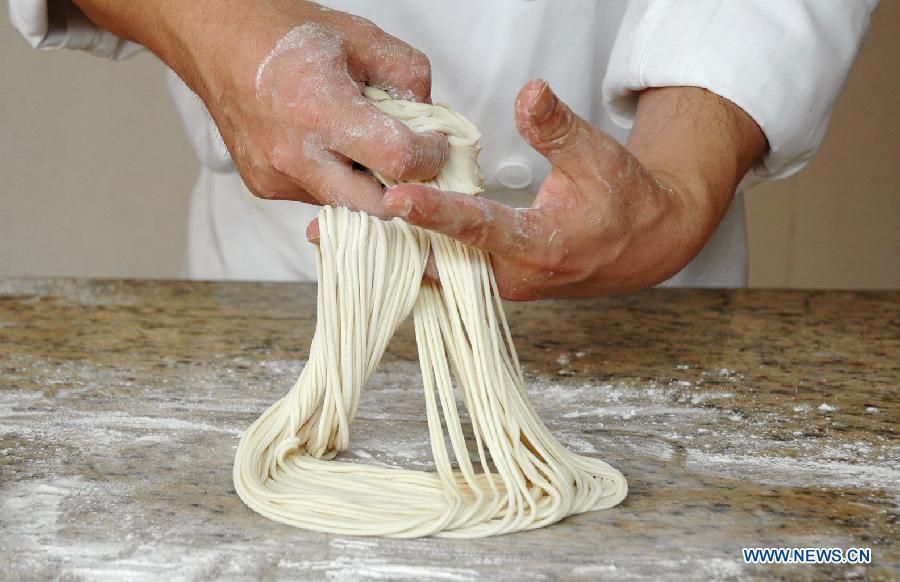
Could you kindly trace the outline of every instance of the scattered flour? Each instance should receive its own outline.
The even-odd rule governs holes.
[[[886,490],[895,494],[900,494],[900,462],[876,464],[806,458],[766,456],[755,456],[740,454],[718,454],[697,450],[688,450],[687,455],[687,463],[702,472],[717,474],[724,473],[761,483],[802,487],[817,486],[846,487],[866,487]]]
[[[307,573],[312,572],[321,572],[328,580],[433,580],[451,582],[466,582],[478,580],[478,571],[464,568],[451,568],[406,564],[392,564],[387,559],[367,558],[363,559],[344,555],[332,560],[312,560],[294,561],[283,559],[278,562],[278,570],[295,570]]]
[[[702,385],[665,380],[630,381],[596,384],[529,378],[526,382],[532,402],[559,440],[578,453],[686,464],[692,471],[719,477],[801,487],[868,487],[897,493],[900,474],[897,449],[875,442],[835,443],[834,438],[803,439],[803,431],[793,431],[794,440],[770,434],[793,416],[753,415],[753,422],[722,423],[723,419],[748,420],[741,412],[721,407],[735,392]],[[52,367],[40,381],[46,390],[0,390],[0,431],[32,442],[68,444],[89,452],[101,447],[170,447],[182,440],[200,437],[233,442],[238,432],[290,384],[304,363],[297,360],[255,361],[236,357],[225,370],[219,362],[207,366],[175,361],[160,362],[169,368],[160,377],[134,380],[132,370],[104,369],[79,362]],[[379,558],[377,543],[364,539],[334,537],[327,545],[328,559],[260,562],[262,552],[242,556],[243,543],[220,543],[213,549],[164,543],[164,532],[150,534],[137,528],[132,535],[76,543],[60,535],[68,512],[79,503],[96,503],[105,498],[121,504],[112,509],[123,520],[132,518],[124,501],[133,493],[121,485],[68,476],[65,462],[35,461],[47,476],[0,486],[0,545],[14,548],[26,566],[63,565],[65,574],[93,579],[198,578],[252,573],[270,565],[281,578],[306,574],[325,579],[473,580],[478,574],[464,564],[449,569]],[[364,393],[352,447],[346,455],[371,463],[416,468],[430,464],[430,444],[423,417],[410,413],[409,398],[422,398],[418,366],[414,363],[386,363]],[[743,576],[742,565],[725,557],[689,558],[669,564],[682,573],[691,562],[704,576],[717,578]],[[611,563],[585,566],[571,574],[585,578],[614,577],[626,569]],[[110,390],[119,388],[137,397],[139,407],[122,406],[108,400]],[[33,370],[35,362],[21,360],[8,365]],[[808,412],[813,408],[805,404],[792,407],[795,412]],[[16,451],[4,448],[0,454],[5,459]]]

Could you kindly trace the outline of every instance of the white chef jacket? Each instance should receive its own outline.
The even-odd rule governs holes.
[[[484,137],[480,162],[486,177],[487,195],[534,195],[550,165],[523,142],[515,129],[512,105],[516,93],[529,78],[544,77],[575,112],[624,143],[633,119],[638,92],[651,86],[699,86],[731,100],[749,114],[766,134],[770,148],[761,162],[749,172],[719,227],[698,257],[665,284],[676,286],[743,286],[748,273],[742,190],[756,181],[784,177],[801,170],[820,145],[834,106],[868,26],[877,0],[642,0],[630,1],[554,0],[326,0],[319,3],[365,17],[427,54],[432,62],[434,100],[451,104],[479,127]],[[172,72],[168,84],[202,168],[191,198],[187,275],[196,279],[315,280],[315,257],[304,230],[318,209],[299,202],[257,200],[244,186],[203,103]],[[61,0],[9,0],[11,21],[35,48],[74,48],[111,58],[125,58],[141,48],[93,25],[70,2]]]

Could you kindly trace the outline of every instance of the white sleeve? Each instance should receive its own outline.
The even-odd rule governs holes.
[[[34,48],[49,50],[63,48],[87,51],[94,55],[118,60],[126,58],[142,50],[141,45],[122,39],[111,33],[96,26],[69,0],[9,0],[9,13],[12,24]]]
[[[614,46],[603,88],[603,101],[615,122],[626,128],[632,125],[639,91],[650,87],[693,86],[704,88],[735,103],[756,121],[768,139],[770,149],[748,178],[777,179],[799,171],[809,161],[821,143],[835,103],[845,83],[850,68],[865,35],[877,0],[642,0],[630,2]]]

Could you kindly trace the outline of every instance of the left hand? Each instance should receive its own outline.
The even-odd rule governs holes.
[[[662,281],[678,272],[700,250],[722,215],[684,190],[673,176],[651,172],[630,152],[605,133],[589,125],[556,97],[545,81],[532,81],[523,88],[516,101],[517,124],[522,137],[551,162],[552,169],[530,209],[514,209],[487,199],[406,184],[389,189],[384,198],[385,207],[408,222],[444,234],[490,252],[501,297],[513,300],[604,295],[641,289]]]

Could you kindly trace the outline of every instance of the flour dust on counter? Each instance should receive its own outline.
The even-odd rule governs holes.
[[[343,579],[472,580],[634,579],[683,580],[775,578],[893,580],[900,575],[896,517],[900,478],[900,440],[897,436],[900,294],[891,292],[663,289],[597,301],[551,301],[533,305],[505,304],[530,400],[553,435],[575,453],[600,456],[628,470],[630,496],[614,510],[580,514],[548,528],[476,540],[361,538],[297,530],[260,518],[240,502],[230,482],[237,430],[250,424],[304,368],[315,325],[316,289],[311,285],[158,281],[0,279],[0,579],[147,580]],[[361,396],[348,454],[356,463],[434,471],[413,325],[402,325]],[[873,548],[873,564],[765,567],[742,563],[741,546]]]

